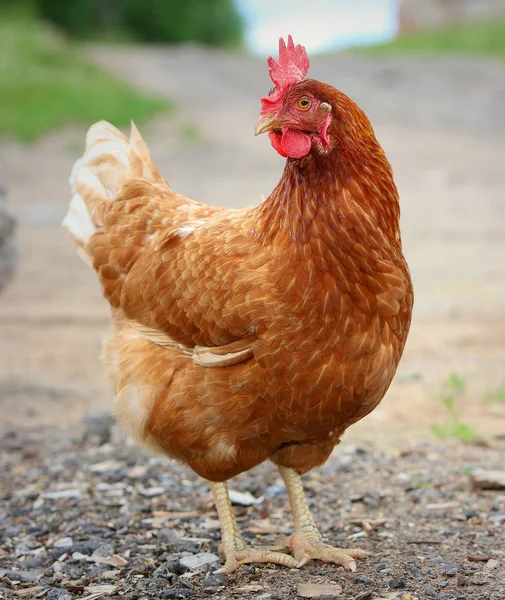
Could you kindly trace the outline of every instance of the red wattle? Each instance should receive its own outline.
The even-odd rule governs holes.
[[[311,138],[306,134],[288,128],[282,131],[282,149],[290,158],[301,158],[305,156],[310,152],[312,143]]]
[[[283,151],[282,146],[282,135],[280,132],[276,131],[271,131],[268,133],[271,143],[272,147],[282,156],[286,158],[287,154]]]
[[[287,128],[281,131],[270,131],[269,136],[272,146],[282,157],[289,157],[297,159],[305,156],[310,152],[312,143],[311,139],[307,134]]]

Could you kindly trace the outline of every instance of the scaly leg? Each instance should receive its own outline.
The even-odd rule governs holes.
[[[209,482],[214,498],[222,530],[222,551],[225,557],[225,565],[216,572],[227,574],[236,571],[242,564],[253,563],[276,563],[290,568],[297,567],[299,561],[289,555],[268,550],[255,549],[247,545],[241,536],[238,527],[233,511],[226,482]]]
[[[341,565],[352,571],[356,571],[356,563],[354,559],[366,556],[367,552],[361,549],[339,549],[324,543],[321,535],[315,524],[309,509],[300,477],[297,472],[290,468],[278,467],[287,489],[294,520],[294,531],[289,540],[289,547],[300,567],[308,563],[311,558]]]

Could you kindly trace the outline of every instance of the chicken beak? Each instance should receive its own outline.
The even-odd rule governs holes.
[[[260,116],[255,129],[255,136],[276,129],[282,129],[284,122],[279,119],[276,114],[271,113],[267,113]]]

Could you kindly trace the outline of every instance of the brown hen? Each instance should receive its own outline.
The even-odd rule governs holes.
[[[410,324],[413,296],[408,268],[402,252],[399,225],[399,201],[390,166],[364,113],[344,94],[327,84],[305,78],[309,63],[305,50],[288,39],[287,47],[281,39],[279,62],[268,59],[275,88],[263,101],[257,133],[268,131],[273,147],[288,160],[279,185],[261,205],[239,211],[202,205],[172,191],[150,160],[148,149],[133,124],[130,140],[107,122],[96,123],[88,132],[84,157],[76,163],[71,178],[73,197],[64,225],[70,230],[82,258],[96,269],[112,311],[113,334],[102,355],[114,384],[117,418],[135,439],[154,450],[188,464],[196,473],[210,481],[222,526],[223,549],[226,560],[222,572],[231,572],[247,562],[273,562],[289,566],[302,566],[312,557],[356,569],[355,559],[365,555],[362,550],[340,550],[324,544],[308,510],[299,475],[324,463],[346,429],[378,406],[390,384],[402,354]],[[295,525],[289,544],[291,555],[248,547],[241,537],[229,502],[226,480],[268,459],[278,465],[288,489]]]

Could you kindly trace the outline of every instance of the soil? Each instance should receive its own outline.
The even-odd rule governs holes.
[[[69,200],[68,173],[82,150],[84,130],[77,126],[49,135],[31,147],[6,139],[0,141],[0,163],[8,185],[10,209],[18,218],[23,260],[16,279],[0,298],[0,429],[2,436],[2,543],[0,559],[4,595],[31,585],[48,598],[89,596],[86,586],[111,582],[118,587],[114,594],[130,598],[185,597],[244,598],[292,598],[299,583],[338,582],[344,598],[400,597],[409,593],[420,598],[505,598],[503,583],[504,521],[490,519],[505,512],[503,493],[473,491],[468,481],[467,468],[499,466],[503,451],[505,403],[484,400],[505,384],[505,189],[503,174],[505,70],[499,62],[455,56],[443,59],[325,56],[314,59],[310,76],[330,82],[352,96],[367,112],[394,168],[402,200],[402,235],[416,290],[415,313],[410,337],[398,374],[384,401],[372,414],[350,430],[327,467],[306,477],[313,508],[329,542],[358,545],[374,551],[353,576],[336,567],[314,563],[299,572],[267,567],[249,567],[214,586],[206,585],[203,571],[192,577],[152,575],[169,556],[158,538],[161,523],[143,523],[155,510],[194,511],[198,515],[165,524],[186,537],[211,538],[196,550],[217,551],[217,532],[204,524],[215,519],[204,484],[183,467],[165,464],[118,439],[104,445],[82,440],[84,414],[110,406],[98,358],[101,335],[108,333],[107,310],[94,275],[78,258],[60,223]],[[141,128],[157,164],[175,190],[212,204],[243,206],[256,203],[274,187],[284,166],[265,138],[251,134],[259,112],[259,99],[270,87],[265,60],[189,47],[185,48],[88,47],[90,58],[144,89],[172,97],[179,108]],[[94,536],[111,542],[128,563],[118,574],[103,577],[103,565],[67,555],[55,571],[53,542],[59,535],[84,543]],[[456,398],[457,419],[473,428],[485,442],[480,446],[447,445],[431,435],[432,426],[447,421],[443,383],[451,373],[459,373],[466,387]],[[265,517],[281,529],[289,527],[286,498],[281,491],[252,508],[241,508],[241,525],[253,540],[252,524]],[[269,465],[234,480],[234,485],[260,496],[277,480]],[[42,574],[37,582],[14,584],[8,572],[27,560],[40,557]],[[143,487],[166,486],[167,493],[147,499],[122,468],[147,467],[149,475]],[[79,497],[56,500],[42,499],[41,494],[59,486],[80,489]],[[368,531],[350,521],[355,513],[373,521],[383,517],[392,519]],[[90,465],[112,459],[124,465],[95,474]],[[468,555],[499,562],[471,562]],[[23,554],[41,547],[39,554]]]

